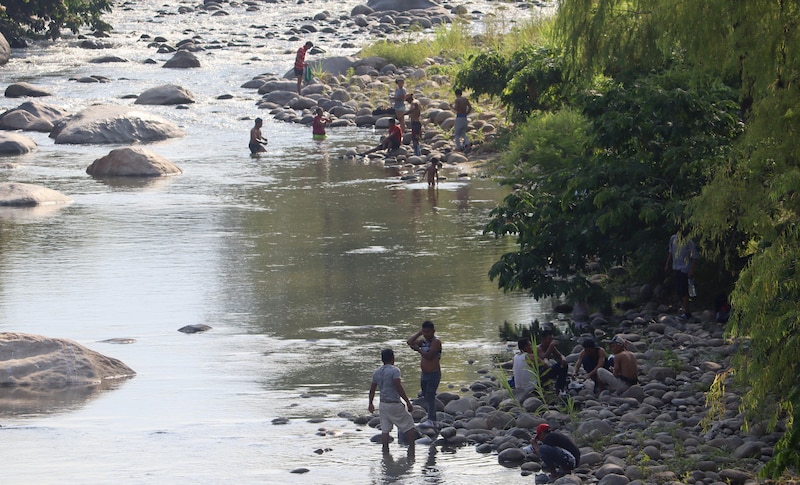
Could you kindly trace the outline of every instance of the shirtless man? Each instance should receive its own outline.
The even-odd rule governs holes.
[[[463,91],[459,88],[455,88],[456,97],[453,104],[454,109],[456,113],[456,118],[454,126],[454,138],[456,150],[461,151],[468,152],[470,148],[471,143],[467,135],[468,122],[467,115],[472,112],[472,107],[468,99],[463,96]]]
[[[254,123],[254,127],[250,131],[250,136],[249,147],[252,154],[266,152],[264,146],[268,143],[267,139],[262,136],[261,129],[263,125],[263,120],[260,118],[256,118]]]
[[[428,413],[427,420],[420,426],[437,428],[436,401],[436,392],[441,379],[440,359],[442,350],[442,342],[434,335],[435,331],[434,324],[430,321],[424,321],[420,330],[407,339],[407,343],[412,349],[420,353],[421,377],[420,381],[421,389]]]
[[[614,392],[620,394],[624,392],[633,385],[638,384],[638,363],[634,354],[626,349],[626,340],[619,335],[615,335],[609,343],[610,349],[614,355],[613,373],[606,369],[602,368],[598,369],[597,374],[600,380],[608,386]]]
[[[414,155],[419,156],[421,155],[420,146],[422,127],[421,118],[421,106],[419,101],[414,98],[414,93],[410,93],[406,96],[406,100],[409,104],[409,109],[407,113],[410,120],[412,146]]]

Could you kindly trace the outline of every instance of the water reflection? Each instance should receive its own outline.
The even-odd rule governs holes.
[[[0,416],[10,417],[14,416],[33,415],[42,413],[51,414],[56,414],[74,410],[86,405],[90,401],[98,397],[105,391],[119,388],[127,378],[126,379],[106,380],[99,384],[88,386],[72,386],[61,389],[40,389],[28,387],[10,387],[0,388]]]
[[[384,451],[382,456],[381,483],[385,484],[394,483],[404,483],[408,476],[412,474],[415,462],[415,446],[408,446],[405,456],[395,459],[390,451]]]
[[[70,204],[41,204],[31,207],[18,207],[0,206],[0,221],[11,222],[31,222],[57,215],[61,209]]]

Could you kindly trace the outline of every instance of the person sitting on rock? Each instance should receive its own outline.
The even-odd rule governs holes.
[[[382,139],[381,143],[376,147],[361,154],[361,155],[365,155],[376,152],[383,149],[387,150],[387,153],[400,147],[402,140],[402,133],[399,127],[398,127],[394,118],[389,118],[388,135]]]
[[[518,346],[520,353],[514,356],[512,368],[513,375],[514,389],[513,394],[516,399],[522,401],[534,388],[531,373],[532,366],[536,363],[536,358],[533,352],[532,343],[530,338],[520,338],[518,341]]]
[[[581,367],[587,372],[587,377],[591,379],[594,383],[594,391],[596,395],[605,388],[605,384],[600,381],[598,375],[599,369],[608,369],[609,365],[605,350],[597,346],[594,340],[590,338],[586,338],[582,343],[583,350],[579,354],[578,359],[573,372],[573,379],[577,378],[579,372]]]
[[[541,342],[537,347],[539,373],[542,386],[546,381],[555,380],[555,390],[560,393],[564,391],[567,383],[568,363],[564,357],[556,347],[557,343],[554,339],[554,334],[552,329],[545,329],[541,335]]]
[[[634,354],[626,349],[627,342],[621,335],[615,335],[609,343],[609,347],[613,354],[613,372],[603,368],[598,369],[598,378],[614,392],[618,394],[623,393],[632,386],[638,384],[638,363]]]

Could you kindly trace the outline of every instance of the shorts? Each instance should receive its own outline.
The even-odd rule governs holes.
[[[304,68],[299,68],[299,70],[296,66],[294,69],[294,73],[296,77],[302,77],[304,73]]]
[[[248,145],[251,152],[252,153],[257,153],[266,151],[260,143],[251,143]]]
[[[412,136],[420,137],[422,129],[422,125],[421,122],[417,121],[412,121],[410,125],[411,125],[411,130]]]
[[[386,434],[390,433],[393,428],[393,424],[397,426],[401,433],[406,432],[414,427],[414,422],[412,416],[407,410],[405,404],[401,402],[394,403],[380,402],[379,407],[381,433]]]
[[[689,297],[688,280],[688,273],[685,273],[679,270],[673,270],[673,275],[675,279],[676,288],[676,292],[679,297]]]

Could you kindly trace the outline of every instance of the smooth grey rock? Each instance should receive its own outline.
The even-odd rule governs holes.
[[[197,68],[201,67],[200,62],[196,55],[185,50],[180,50],[173,55],[162,67],[167,68]]]
[[[37,145],[34,140],[24,135],[17,133],[4,133],[0,133],[0,155],[17,155],[27,153],[35,149]]]
[[[37,185],[11,182],[0,183],[0,206],[31,207],[41,205],[66,204],[72,200],[61,193],[51,189]]]
[[[182,170],[164,158],[141,147],[128,147],[113,150],[105,156],[95,160],[86,170],[87,174],[97,177],[150,177],[167,176],[181,174]]]
[[[190,334],[196,333],[200,333],[205,332],[212,329],[212,327],[204,324],[193,324],[191,325],[187,325],[177,330],[180,332]],[[273,420],[273,424],[285,424],[289,422],[286,419],[286,423],[275,423],[275,420]],[[275,419],[280,419],[279,417]]]
[[[133,376],[135,372],[119,360],[95,352],[71,340],[50,338],[38,335],[8,332],[0,334],[0,366],[4,370],[0,375],[0,386],[16,387],[23,386],[27,389],[59,389],[72,386],[85,386],[96,385],[107,380]]]
[[[171,105],[193,103],[195,102],[192,94],[186,89],[180,86],[174,85],[163,85],[148,89],[138,96],[134,104],[149,105]]]
[[[40,97],[51,96],[51,93],[42,89],[25,82],[18,83],[14,83],[8,86],[5,91],[5,96],[10,98],[25,97]]]
[[[4,65],[10,60],[11,50],[10,46],[7,40],[1,32],[0,34],[0,65]]]
[[[166,139],[185,136],[185,132],[174,124],[155,115],[123,106],[103,105],[97,105],[88,108],[59,122],[49,136],[54,139],[56,144],[120,144],[138,142],[160,141]]]

